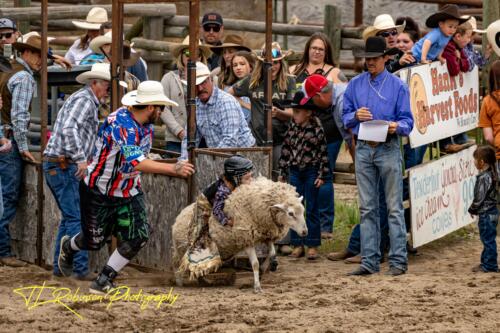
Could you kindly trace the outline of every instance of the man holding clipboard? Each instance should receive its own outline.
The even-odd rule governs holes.
[[[395,54],[397,49],[387,49],[385,40],[381,37],[369,37],[366,42],[365,49],[357,53],[356,56],[365,58],[368,71],[357,76],[350,82],[344,95],[343,121],[346,128],[351,128],[357,138],[356,149],[356,178],[358,187],[361,222],[361,266],[348,275],[368,275],[378,272],[381,254],[379,247],[380,240],[378,194],[379,183],[383,184],[386,197],[390,239],[391,246],[388,259],[390,268],[386,274],[394,276],[404,274],[407,269],[406,234],[402,196],[402,158],[398,136],[408,136],[414,126],[409,100],[409,90],[405,83],[385,69],[385,63],[389,56]]]

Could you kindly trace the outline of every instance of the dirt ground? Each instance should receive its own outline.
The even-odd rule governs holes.
[[[81,319],[60,304],[47,304],[28,309],[22,297],[12,291],[17,288],[40,284],[70,288],[74,291],[80,286],[80,294],[87,293],[88,282],[79,282],[69,279],[53,279],[48,271],[33,265],[19,269],[0,267],[0,332],[34,332],[38,331],[79,332],[290,332],[500,332],[500,274],[471,273],[470,268],[478,262],[481,245],[475,234],[471,239],[461,238],[436,242],[420,250],[420,256],[410,258],[409,274],[398,277],[389,277],[382,274],[387,268],[387,264],[382,264],[382,273],[367,277],[346,277],[346,273],[356,267],[340,262],[332,262],[322,258],[314,263],[303,259],[280,258],[279,271],[262,276],[263,294],[254,294],[252,287],[253,278],[250,272],[239,273],[235,286],[215,287],[174,287],[172,294],[179,296],[171,306],[166,302],[158,309],[151,303],[142,312],[138,303],[117,301],[106,311],[108,303],[65,303],[80,315]],[[169,293],[171,285],[164,274],[143,273],[131,268],[126,268],[124,276],[117,281],[130,287],[132,293],[137,293],[141,287],[145,294]],[[46,291],[40,299],[53,300]],[[33,305],[38,294],[36,291],[28,305]]]

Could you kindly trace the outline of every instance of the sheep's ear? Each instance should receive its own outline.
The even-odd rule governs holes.
[[[299,200],[302,204],[303,200],[303,196],[300,196],[299,199]]]
[[[271,208],[276,210],[280,210],[284,212],[287,212],[287,208],[285,204],[283,203],[279,203],[281,204],[276,204],[272,206],[271,207]]]

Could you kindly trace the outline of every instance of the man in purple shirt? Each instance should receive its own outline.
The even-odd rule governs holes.
[[[410,107],[408,86],[397,77],[388,72],[384,65],[390,55],[395,53],[398,49],[387,49],[385,40],[381,37],[371,37],[366,40],[365,50],[356,55],[365,58],[368,71],[357,76],[349,84],[344,95],[343,120],[345,126],[351,129],[357,137],[361,123],[372,120],[384,120],[388,122],[388,131],[386,141],[382,142],[366,141],[358,139],[356,146],[356,178],[358,187],[361,222],[361,251],[362,259],[360,267],[348,275],[368,275],[378,272],[381,253],[379,248],[380,238],[379,222],[378,189],[379,184],[383,184],[386,197],[391,248],[389,254],[389,262],[390,268],[387,274],[394,276],[404,274],[407,269],[406,234],[402,196],[403,187],[402,178],[402,158],[398,136],[408,136],[413,127],[413,119]]]

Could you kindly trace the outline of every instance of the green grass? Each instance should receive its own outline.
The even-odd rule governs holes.
[[[334,238],[331,240],[322,240],[322,244],[320,248],[320,253],[326,253],[343,250],[347,246],[352,228],[360,221],[359,209],[356,203],[335,202],[335,219],[333,232]]]

